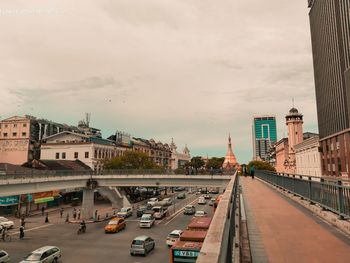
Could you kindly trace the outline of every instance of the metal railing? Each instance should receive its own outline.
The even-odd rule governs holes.
[[[350,219],[350,188],[348,185],[348,180],[344,180],[331,178],[327,178],[307,176],[298,175],[280,174],[268,171],[257,171],[255,176],[269,183],[301,197],[326,209],[338,214],[340,219]]]
[[[236,224],[240,223],[235,221],[235,216],[236,210],[238,206],[237,198],[239,193],[238,189],[239,181],[239,177],[236,172],[234,176],[230,181],[218,205],[214,215],[206,237],[203,243],[202,248],[196,262],[199,263],[224,263],[233,262],[235,254],[233,254],[234,246],[234,240],[236,232]]]

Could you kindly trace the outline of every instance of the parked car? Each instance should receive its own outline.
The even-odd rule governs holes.
[[[142,255],[146,256],[149,252],[155,248],[155,242],[152,238],[148,236],[142,235],[143,236],[139,236],[133,239],[130,250],[130,253],[132,256],[137,255]]]
[[[176,187],[175,186],[174,191],[183,191],[186,189],[183,187]]]
[[[157,198],[150,198],[148,202],[147,203],[148,206],[154,206],[158,201],[159,203],[159,199]]]
[[[206,217],[207,216],[207,212],[199,210],[198,212],[197,210],[194,216],[195,217]]]
[[[121,208],[120,212],[117,213],[118,218],[119,217],[126,218],[132,215],[133,211],[132,213],[132,208],[130,207],[125,207]]]
[[[208,204],[210,205],[208,206],[213,206],[216,200],[216,198],[211,198]]]
[[[148,206],[140,206],[137,210],[137,217],[141,217],[148,208],[146,207]]]
[[[203,196],[205,197],[203,198],[207,199],[211,199],[211,195],[209,194],[207,194]]]
[[[6,263],[10,261],[10,257],[8,253],[6,251],[2,250],[0,250],[0,263]]]
[[[54,246],[44,246],[30,253],[21,263],[27,263],[25,262],[36,263],[56,263],[61,257],[61,252],[59,248]]]
[[[207,204],[206,203],[206,202],[205,198],[201,196],[200,198],[199,196],[198,203],[198,204],[203,205]]]
[[[151,228],[155,221],[155,219],[153,215],[151,214],[143,214],[140,220],[139,227],[144,228],[144,227],[149,228]]]
[[[162,201],[167,205],[169,206],[173,204],[171,203],[173,203],[171,198],[164,198]]]
[[[187,215],[191,215],[195,214],[196,210],[195,206],[191,205],[186,205],[184,209],[184,214]]]
[[[124,219],[125,218],[113,218],[113,219],[109,221],[109,222],[105,227],[105,233],[116,233],[126,228],[126,223]]]
[[[0,217],[0,224],[1,226],[6,228],[9,229],[14,227],[14,222],[9,220],[8,219],[4,217]]]
[[[184,193],[180,193],[177,195],[177,199],[185,199],[186,198],[186,194]]]
[[[174,230],[167,236],[166,243],[168,246],[172,246],[175,242],[179,240],[181,235],[183,231],[181,230]]]

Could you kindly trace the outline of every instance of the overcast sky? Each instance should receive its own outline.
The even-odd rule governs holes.
[[[250,161],[252,154],[252,139],[251,128],[253,115],[273,114],[277,117],[278,139],[287,135],[284,117],[292,106],[292,97],[296,98],[295,105],[304,115],[304,131],[317,131],[317,122],[307,1],[274,0],[123,0],[0,0],[0,118],[28,114],[64,123],[75,124],[84,117],[85,112],[91,112],[92,126],[102,129],[105,138],[119,129],[138,137],[151,138],[169,143],[172,136],[180,149],[187,143],[192,155],[224,156],[227,149],[227,135],[231,132],[234,151],[240,163]]]

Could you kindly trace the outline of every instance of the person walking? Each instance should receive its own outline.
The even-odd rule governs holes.
[[[94,217],[96,222],[98,219],[98,210],[95,210],[95,216]]]
[[[79,208],[78,213],[78,220],[80,220],[81,214],[81,210]]]
[[[60,210],[60,216],[62,219],[64,210],[63,206]]]
[[[254,179],[255,169],[254,165],[253,164],[250,168],[250,174],[252,178],[253,179]]]
[[[44,205],[41,209],[42,215],[43,217],[44,215],[45,209]]]
[[[76,220],[77,212],[75,208],[73,210],[73,216],[74,220]]]
[[[26,224],[25,219],[25,218],[23,215],[21,218],[21,227],[25,228],[23,227],[25,227],[25,222]]]
[[[19,238],[22,239],[24,238],[24,226],[21,226],[19,230],[20,230],[20,233]]]
[[[66,218],[65,222],[68,223],[69,221],[69,214],[68,212]]]
[[[48,212],[46,214],[45,223],[49,223]]]

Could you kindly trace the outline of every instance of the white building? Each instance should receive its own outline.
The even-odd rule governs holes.
[[[296,169],[296,174],[314,176],[321,177],[322,173],[321,168],[321,156],[319,150],[319,136],[314,136],[296,145],[295,144]]]
[[[172,138],[172,141],[170,145],[171,152],[170,165],[172,170],[179,169],[177,168],[184,167],[185,163],[189,162],[191,159],[190,152],[187,146],[187,144],[185,147],[182,152],[183,153],[178,153],[177,151],[177,147]]]
[[[121,156],[126,149],[115,145],[113,141],[87,135],[74,133],[69,131],[65,131],[60,133],[47,137],[45,141],[41,146],[41,155],[40,159],[45,160],[74,160],[78,159],[87,165],[92,169],[96,171],[101,170],[103,160]]]

